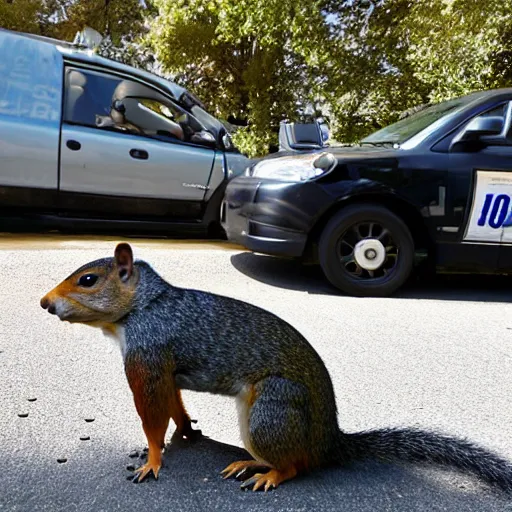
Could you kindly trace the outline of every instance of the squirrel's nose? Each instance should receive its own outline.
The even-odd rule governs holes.
[[[40,304],[43,309],[47,309],[50,314],[55,314],[56,311],[55,304],[51,303],[51,302],[47,297],[43,297],[40,302]]]

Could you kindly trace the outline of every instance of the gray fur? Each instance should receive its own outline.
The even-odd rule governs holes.
[[[336,403],[331,379],[319,355],[297,330],[274,314],[244,302],[206,292],[175,287],[163,280],[146,262],[136,261],[134,270],[138,276],[134,307],[123,320],[126,340],[125,364],[135,355],[155,366],[155,379],[164,359],[173,361],[177,386],[182,389],[236,396],[246,384],[253,384],[259,395],[251,410],[250,435],[255,450],[262,459],[277,464],[295,451],[308,451],[310,464],[317,465],[332,462],[342,463],[372,457],[385,461],[403,460],[451,465],[456,468],[474,473],[486,481],[512,492],[512,465],[498,456],[468,442],[437,434],[413,429],[388,429],[352,434],[343,433],[338,428]]]
[[[279,469],[287,469],[280,466],[294,458],[297,447],[307,446],[315,441],[310,439],[307,426],[311,424],[312,419],[309,413],[311,405],[308,400],[308,390],[303,386],[279,377],[270,377],[257,384],[257,389],[260,395],[253,405],[249,424],[253,449],[266,461]],[[287,425],[287,429],[283,429],[283,425]]]
[[[382,461],[392,462],[401,461],[418,462],[448,466],[473,474],[493,485],[496,485],[505,491],[512,492],[512,464],[494,453],[484,449],[465,439],[459,439],[441,434],[412,428],[396,429],[388,428],[350,434],[340,433],[338,453],[342,455],[346,455],[355,460],[360,460],[366,458],[375,458]]]

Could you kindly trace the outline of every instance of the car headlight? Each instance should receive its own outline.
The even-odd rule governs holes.
[[[326,152],[312,154],[281,157],[261,161],[246,170],[246,176],[274,179],[280,181],[297,182],[306,181],[326,174],[336,167],[337,159],[333,154]]]

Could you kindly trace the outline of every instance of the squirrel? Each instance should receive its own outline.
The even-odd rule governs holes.
[[[176,425],[175,435],[192,438],[202,431],[192,428],[192,422],[182,402],[181,389],[235,397],[242,441],[253,459],[234,462],[220,472],[225,478],[236,477],[244,490],[272,489],[297,475],[325,466],[372,458],[384,462],[402,461],[448,465],[462,471],[467,471],[505,491],[512,492],[512,464],[496,454],[463,439],[414,428],[387,428],[346,434],[338,426],[335,394],[329,373],[319,355],[305,338],[291,325],[272,313],[243,301],[207,292],[177,287],[168,283],[144,260],[134,260],[131,245],[119,242],[113,256],[92,261],[77,269],[41,299],[40,306],[61,320],[101,328],[105,334],[119,340],[126,376],[148,444],[148,461],[134,471],[133,482],[141,482],[151,473],[156,480],[161,467],[165,436],[171,417]]]

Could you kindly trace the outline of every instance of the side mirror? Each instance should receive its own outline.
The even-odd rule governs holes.
[[[451,142],[449,150],[452,151],[460,150],[467,151],[479,151],[488,143],[503,138],[502,134],[505,124],[505,120],[503,116],[482,116],[472,119],[464,129]]]
[[[194,133],[191,137],[191,142],[212,147],[216,147],[216,142],[215,138],[211,133],[204,130],[202,130],[202,131]]]
[[[476,117],[470,122],[464,131],[464,134],[469,138],[484,136],[497,135],[501,134],[504,124],[504,118],[501,116],[491,116],[487,117]]]
[[[226,131],[222,137],[222,143],[224,147],[226,150],[230,150],[234,148],[231,137]]]

